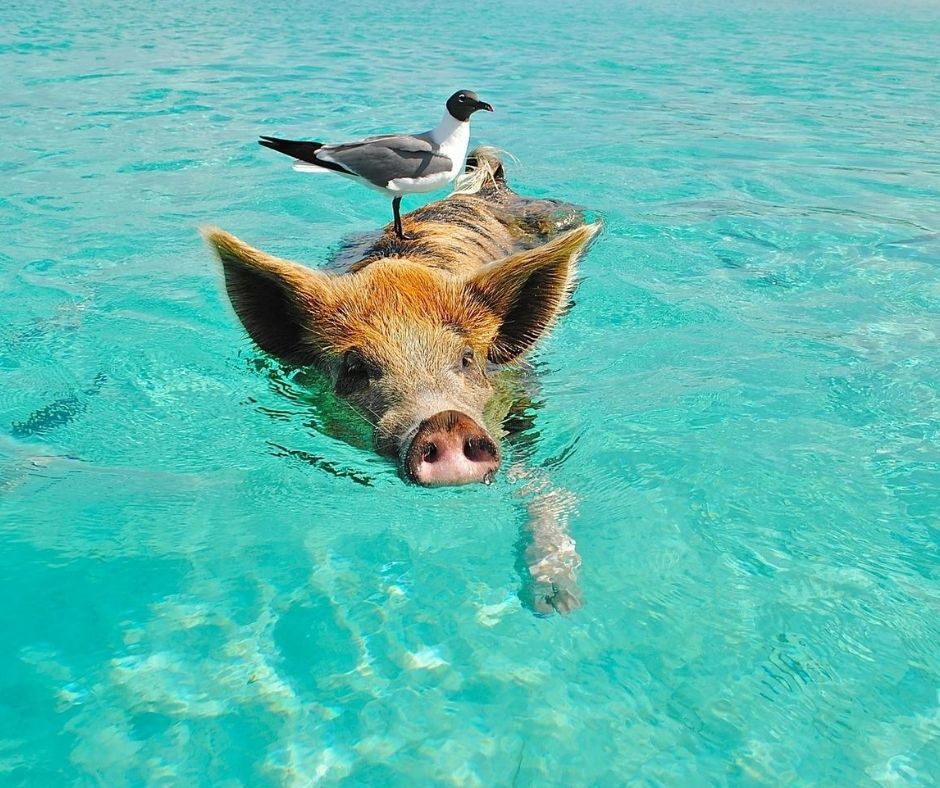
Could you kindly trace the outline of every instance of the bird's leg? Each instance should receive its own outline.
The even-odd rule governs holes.
[[[412,240],[413,236],[405,234],[403,231],[400,213],[400,206],[402,198],[403,197],[399,196],[394,198],[392,202],[394,217],[394,227],[397,237],[402,240]]]

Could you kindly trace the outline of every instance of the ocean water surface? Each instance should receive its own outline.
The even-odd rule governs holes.
[[[470,785],[937,784],[940,776],[940,8],[935,3],[563,2],[343,4],[75,0],[0,6],[0,632],[0,785]],[[519,193],[577,202],[603,217],[606,231],[584,259],[574,307],[534,357],[532,423],[509,449],[509,460],[566,497],[568,527],[580,553],[583,607],[567,616],[538,616],[525,603],[520,562],[527,516],[525,483],[503,475],[490,487],[426,491],[402,484],[391,465],[329,427],[334,416],[304,384],[251,347],[230,308],[197,227],[215,223],[271,253],[321,266],[349,235],[376,229],[391,215],[384,199],[341,179],[304,177],[255,142],[258,134],[337,139],[431,126],[456,88],[476,89],[497,111],[474,120],[473,139],[513,153],[507,174]]]

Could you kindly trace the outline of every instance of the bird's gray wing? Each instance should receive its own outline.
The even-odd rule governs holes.
[[[326,145],[317,151],[317,158],[336,164],[380,187],[385,187],[389,181],[398,178],[417,178],[435,175],[449,171],[454,166],[450,158],[436,152],[436,146],[429,140],[421,136],[399,135],[389,135],[346,144]]]
[[[353,143],[327,145],[332,148],[351,148],[367,143],[378,143],[389,144],[397,149],[414,152],[436,152],[436,147],[431,140],[429,133],[409,135],[404,134],[390,135],[381,135],[369,137]]]

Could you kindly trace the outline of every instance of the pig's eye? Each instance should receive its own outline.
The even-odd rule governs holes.
[[[355,351],[348,351],[344,356],[337,380],[336,387],[337,394],[348,395],[368,387],[370,381],[380,376],[379,370]]]
[[[461,365],[464,370],[470,369],[473,365],[475,356],[473,350],[468,347],[463,352],[461,361]]]

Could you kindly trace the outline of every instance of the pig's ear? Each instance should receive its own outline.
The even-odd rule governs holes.
[[[474,297],[482,301],[500,320],[500,328],[490,347],[488,355],[491,362],[499,364],[511,361],[527,351],[549,329],[565,306],[572,286],[576,262],[600,228],[600,223],[579,227],[556,238],[544,245],[488,264],[475,273],[470,279],[468,285]]]
[[[249,246],[233,236],[217,228],[205,228],[202,233],[221,261],[227,293],[237,315],[254,342],[264,351],[292,364],[309,364],[314,361],[317,350],[313,342],[317,323],[328,307],[330,287],[328,276],[288,261],[275,258]]]

